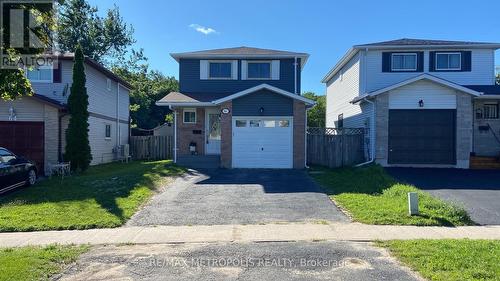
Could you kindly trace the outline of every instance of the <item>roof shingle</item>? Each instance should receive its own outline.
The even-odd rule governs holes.
[[[495,43],[482,42],[460,41],[439,40],[425,39],[420,39],[402,38],[400,39],[392,40],[366,44],[357,45],[357,47],[370,46],[415,46],[419,45],[424,46],[428,45],[429,46],[440,46],[463,45],[484,45],[497,44]]]

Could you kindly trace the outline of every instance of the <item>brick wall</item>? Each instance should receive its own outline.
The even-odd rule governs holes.
[[[192,141],[196,143],[196,149],[199,155],[203,155],[205,146],[205,108],[196,108],[196,123],[192,124],[183,122],[183,108],[179,108],[175,110],[178,112],[177,119],[177,143],[178,155],[187,155],[192,153],[189,150],[189,145]],[[200,130],[202,134],[194,134],[192,130]]]
[[[293,108],[293,168],[298,169],[303,169],[305,164],[305,126],[306,128],[305,119],[305,103],[295,100],[294,99]]]
[[[228,101],[221,105],[221,109],[227,108],[230,112],[227,114],[221,114],[221,166],[224,168],[232,168],[232,101]]]

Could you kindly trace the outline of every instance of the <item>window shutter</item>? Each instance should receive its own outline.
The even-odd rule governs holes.
[[[430,72],[434,72],[436,71],[435,68],[435,62],[436,52],[431,51],[430,53],[429,51],[429,70]]]
[[[417,72],[423,72],[424,60],[424,52],[417,52]]]
[[[391,52],[383,52],[382,55],[382,72],[391,72],[392,54]]]
[[[55,68],[53,68],[53,83],[61,83],[61,79],[62,71],[61,63],[59,60],[57,63],[57,67]]]
[[[208,61],[206,60],[200,60],[200,78],[201,80],[205,80],[208,79],[208,74],[209,68]]]
[[[272,70],[271,76],[272,80],[279,80],[280,78],[280,60],[272,60],[271,67],[271,72]]]
[[[461,71],[466,72],[470,72],[471,70],[471,51],[462,51],[461,54]]]
[[[246,80],[247,78],[247,62],[246,60],[242,60],[241,63],[241,80]]]
[[[232,80],[238,80],[238,60],[233,60],[232,63]]]

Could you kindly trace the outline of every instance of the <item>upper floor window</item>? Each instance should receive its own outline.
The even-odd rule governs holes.
[[[392,60],[391,69],[393,71],[416,71],[417,69],[417,54],[415,53],[394,53],[393,52],[391,62]]]
[[[436,53],[435,56],[436,56],[435,61],[435,69],[438,70],[461,70],[461,54],[460,52],[457,52],[453,53]]]
[[[47,82],[51,83],[53,79],[53,70],[51,66],[41,66],[37,68],[27,69],[26,70],[26,77],[32,82]]]
[[[111,91],[111,79],[107,78],[106,81],[106,86],[108,91]]]
[[[250,62],[250,60],[247,64],[247,71],[248,79],[271,79],[271,62]]]
[[[111,137],[111,125],[109,124],[105,124],[105,137],[106,139],[110,139]]]
[[[209,62],[209,78],[214,79],[231,79],[232,77],[232,63],[230,62]]]

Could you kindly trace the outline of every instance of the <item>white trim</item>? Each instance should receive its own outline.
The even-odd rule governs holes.
[[[280,80],[280,65],[281,61],[279,60],[272,60],[271,63],[271,79],[274,80]],[[295,74],[296,76],[296,71]],[[295,68],[296,70],[296,67]]]
[[[369,96],[372,97],[386,92],[403,86],[421,80],[426,79],[431,81],[454,89],[460,91],[470,94],[474,96],[479,96],[481,93],[473,90],[454,83],[434,76],[427,74],[422,74],[417,76],[401,82],[372,92],[367,95],[363,95],[363,97]]]
[[[247,60],[242,60],[241,63],[241,80],[247,80]]]
[[[206,60],[200,60],[200,80],[207,80],[208,78],[208,61]]]
[[[198,107],[217,106],[211,102],[165,102],[157,101],[155,104],[155,105],[160,106],[164,106],[183,107],[187,106],[190,107]]]
[[[253,60],[249,61],[246,61],[246,66],[247,70],[246,75],[246,80],[272,80],[273,76],[273,65],[272,60]],[[269,64],[269,77],[265,78],[254,78],[248,77],[248,68],[250,64],[254,64],[256,63],[265,63]]]
[[[213,101],[213,103],[217,105],[225,102],[257,91],[262,89],[266,89],[285,96],[302,101],[310,105],[314,105],[316,103],[315,102],[299,95],[294,94],[289,92],[267,84],[261,84],[245,90],[244,90],[223,98]]]
[[[391,71],[398,72],[412,71],[416,71],[418,68],[417,63],[418,65],[418,54],[416,53],[391,53]],[[394,68],[394,56],[413,56],[415,59],[415,68],[401,68],[403,69]],[[403,60],[403,67],[404,65],[404,58]]]
[[[435,70],[440,71],[453,71],[462,70],[462,53],[460,52],[437,52],[433,55],[435,55],[434,59],[435,61]],[[458,68],[438,68],[438,58],[437,60],[438,55],[448,55],[448,67],[450,62],[449,57],[451,55],[456,55],[458,54],[460,58],[459,60],[460,64]]]
[[[197,115],[196,108],[185,108],[183,109],[182,120],[184,124],[196,124],[197,119]],[[185,113],[194,113],[195,115],[194,122],[186,122],[185,119]]]

